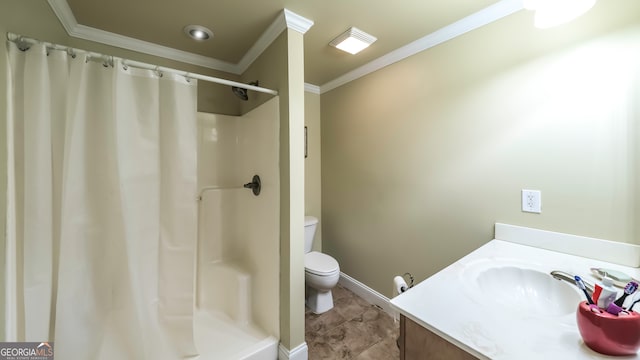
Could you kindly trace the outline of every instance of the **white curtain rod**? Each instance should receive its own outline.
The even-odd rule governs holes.
[[[242,88],[255,91],[274,95],[278,95],[278,91],[270,89],[238,82],[200,74],[187,72],[174,69],[131,60],[124,59],[108,55],[77,49],[62,45],[50,43],[26,37],[9,32],[6,39],[19,45],[30,44],[43,44],[47,47],[53,49],[67,52],[72,55],[78,52],[84,53],[92,57],[115,59],[121,59],[126,66],[177,74],[185,77],[231,86]]]

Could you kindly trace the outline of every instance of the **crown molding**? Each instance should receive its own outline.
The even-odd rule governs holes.
[[[78,24],[66,0],[48,0],[48,3],[55,14],[58,18],[68,34],[71,34],[75,28]]]
[[[243,57],[237,65],[238,70],[237,74],[243,74],[248,68],[259,56],[280,34],[286,27],[286,23],[284,19],[284,15],[281,13],[262,34],[254,44]]]
[[[304,87],[305,92],[308,92],[316,94],[320,94],[320,88],[319,86],[308,83],[306,83],[305,82]]]
[[[376,59],[360,67],[324,84],[320,85],[320,94],[325,93],[352,81],[392,64],[433,47],[471,31],[491,23],[523,9],[522,0],[502,0],[492,5],[423,37]]]
[[[303,34],[304,35],[314,24],[314,22],[299,15],[285,8],[282,13],[283,17],[284,16],[287,28],[294,30]]]
[[[237,64],[226,62],[209,57],[171,48],[78,24],[66,0],[47,0],[50,6],[70,36],[165,58],[181,62],[239,75],[245,72],[248,68],[286,28],[305,34],[315,23],[287,9],[283,10]],[[319,86],[305,83],[305,91],[322,94],[380,69],[478,28],[491,23],[523,9],[522,0],[502,0],[494,4],[460,20],[393,51],[339,77]]]
[[[204,67],[236,74],[237,65],[201,55],[179,50],[149,42],[113,33],[82,25],[77,25],[69,35],[76,38],[97,42],[108,45],[147,54]]]
[[[243,73],[259,56],[285,29],[290,28],[303,34],[315,23],[288,10],[285,8],[237,64],[230,63],[213,58],[176,49],[106,31],[78,24],[66,0],[46,0],[62,24],[69,36],[147,54],[165,58],[181,62],[239,75]]]
[[[237,65],[237,74],[243,74],[248,68],[285,29],[290,28],[303,34],[314,24],[314,22],[292,12],[287,9],[284,9],[247,52]]]
[[[285,29],[290,28],[303,34],[315,23],[286,9],[283,10],[267,29],[263,33],[260,37],[247,52],[236,66],[237,74],[243,74],[248,68],[259,56]]]

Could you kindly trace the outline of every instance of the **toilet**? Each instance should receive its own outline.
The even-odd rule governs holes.
[[[314,238],[318,222],[317,218],[310,216],[305,216],[305,282],[307,286],[307,295],[306,304],[309,309],[316,314],[321,314],[333,308],[333,301],[331,289],[338,283],[340,272],[339,264],[334,258],[326,254],[319,252],[311,251]]]

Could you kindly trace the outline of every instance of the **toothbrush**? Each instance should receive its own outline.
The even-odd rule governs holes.
[[[637,290],[639,285],[635,281],[631,281],[625,286],[623,295],[614,302],[617,306],[622,307],[623,304],[627,296],[632,294]]]
[[[593,306],[594,302],[591,297],[588,293],[586,289],[586,287],[583,281],[580,276],[576,275],[574,278],[575,281],[577,286],[583,291],[586,297],[589,304]]]
[[[632,303],[627,310],[630,311],[632,311],[633,306],[637,303],[640,302],[640,292],[637,292],[633,299]]]

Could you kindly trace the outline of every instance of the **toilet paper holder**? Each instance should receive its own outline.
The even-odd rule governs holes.
[[[407,291],[414,286],[414,279],[412,273],[407,272],[400,276],[398,275],[393,278],[393,288],[392,292],[394,298],[395,297]]]
[[[407,272],[402,275],[402,276],[404,280],[408,283],[408,288],[412,288],[414,285],[414,278],[412,274],[408,272]],[[407,276],[409,277],[409,281],[407,281]]]

